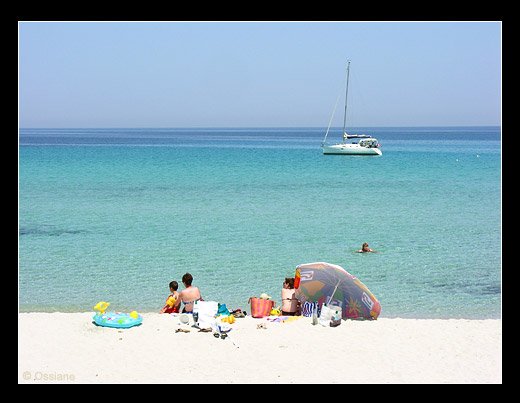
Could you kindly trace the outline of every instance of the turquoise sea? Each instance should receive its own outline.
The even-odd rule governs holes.
[[[348,132],[373,134],[382,145],[383,156],[323,156],[320,147],[326,128],[89,129],[19,129],[19,311],[91,311],[98,301],[109,301],[113,310],[159,311],[169,293],[168,283],[175,279],[180,285],[183,273],[191,273],[204,298],[249,311],[248,298],[265,292],[279,302],[284,277],[293,276],[298,264],[323,261],[340,265],[363,282],[382,303],[381,317],[426,318],[501,318],[501,192],[501,127],[381,127],[373,128],[353,128]],[[379,254],[354,254],[364,241]],[[341,128],[332,128],[328,140],[339,141]]]

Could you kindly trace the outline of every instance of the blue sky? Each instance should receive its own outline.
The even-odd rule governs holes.
[[[348,125],[353,126],[414,126],[501,125],[501,22],[153,22],[23,22],[19,23],[19,127],[284,127],[327,127],[339,92],[344,90],[347,59],[351,60]],[[341,97],[332,126],[342,126],[343,100]]]

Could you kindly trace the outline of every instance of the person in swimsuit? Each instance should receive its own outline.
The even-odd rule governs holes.
[[[281,292],[282,298],[282,315],[286,315],[293,316],[299,314],[300,305],[298,301],[295,296],[294,282],[294,278],[286,278],[283,284],[283,287]]]
[[[181,313],[193,313],[194,302],[203,300],[201,296],[199,288],[192,286],[193,277],[189,272],[183,275],[182,279],[185,289],[180,292],[174,306],[179,308],[181,301],[184,303],[184,307]]]
[[[355,253],[363,253],[367,252],[378,253],[377,251],[373,250],[368,247],[368,243],[364,242],[362,246],[362,249],[352,252]]]

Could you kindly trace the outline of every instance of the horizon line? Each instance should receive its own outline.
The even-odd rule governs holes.
[[[326,129],[326,126],[136,126],[132,127],[120,126],[94,126],[90,127],[74,126],[61,127],[45,126],[35,126],[23,127],[19,126],[18,129],[89,129],[273,129],[271,128],[281,129],[285,128],[290,129],[301,129],[305,128],[310,129]],[[497,125],[399,125],[377,126],[352,126],[351,129],[366,128],[433,128],[456,127],[501,127],[501,124]],[[342,129],[342,126],[333,126],[330,128],[338,129]]]

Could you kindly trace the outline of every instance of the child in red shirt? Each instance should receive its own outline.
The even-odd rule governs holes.
[[[179,307],[174,307],[174,302],[179,298],[179,294],[177,291],[178,287],[178,283],[176,281],[172,281],[169,285],[170,291],[172,294],[168,296],[167,300],[166,298],[166,303],[163,308],[158,312],[160,313],[179,313]]]

